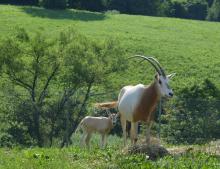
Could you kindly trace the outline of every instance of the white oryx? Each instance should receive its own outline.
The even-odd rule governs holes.
[[[169,85],[169,80],[176,74],[174,73],[167,76],[165,72],[159,63],[155,58],[138,55],[134,55],[136,56],[130,58],[134,58],[136,57],[147,61],[154,67],[157,72],[154,80],[151,84],[147,85],[140,84],[133,86],[126,86],[122,88],[119,94],[117,102],[113,102],[107,103],[102,103],[103,107],[113,107],[110,105],[116,105],[117,104],[120,116],[122,128],[123,129],[124,145],[126,144],[126,121],[131,121],[131,140],[132,144],[135,144],[137,140],[137,133],[138,121],[142,121],[146,122],[147,126],[146,135],[146,141],[148,145],[150,142],[150,130],[151,126],[154,116],[154,111],[156,108],[158,102],[163,96],[168,98],[173,96],[173,92]]]
[[[100,148],[105,147],[106,143],[107,136],[108,134],[111,130],[115,124],[117,119],[117,114],[109,114],[109,116],[107,117],[100,117],[86,116],[86,117],[82,119],[75,132],[76,133],[80,128],[83,130],[83,134],[81,138],[81,146],[86,145],[89,149],[89,144],[92,133],[99,132],[97,133],[101,134],[101,139]]]

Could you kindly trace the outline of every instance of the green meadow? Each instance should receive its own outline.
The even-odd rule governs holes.
[[[24,27],[31,35],[37,31],[41,31],[49,37],[56,37],[60,31],[70,27],[75,27],[81,33],[96,39],[103,39],[110,38],[117,39],[122,47],[126,50],[128,57],[137,54],[141,54],[149,56],[155,56],[165,68],[168,74],[176,71],[177,75],[172,83],[174,90],[178,91],[185,87],[195,84],[200,84],[203,80],[208,78],[220,88],[220,43],[219,39],[220,35],[220,23],[214,22],[199,21],[168,18],[118,14],[113,12],[101,13],[94,13],[85,11],[71,10],[57,11],[34,7],[20,7],[0,5],[0,27],[1,39],[5,36],[9,36],[15,31],[16,27]],[[122,86],[128,84],[147,83],[151,81],[155,72],[154,72],[150,65],[144,64],[139,65],[133,62],[126,73],[114,77],[116,82]]]

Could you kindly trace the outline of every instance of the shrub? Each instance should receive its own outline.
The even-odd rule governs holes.
[[[101,11],[105,10],[104,1],[102,0],[69,0],[68,3],[70,8],[74,8],[87,10],[92,11]]]
[[[128,13],[128,1],[126,0],[121,1],[115,0],[108,0],[107,5],[108,9],[111,10],[117,10],[123,13]]]
[[[39,1],[40,0],[3,0],[3,2],[0,2],[0,4],[3,3],[1,4],[6,4],[21,5],[38,5]]]
[[[171,15],[172,7],[172,2],[169,0],[167,0],[162,3],[160,5],[158,9],[157,15],[160,16],[171,16],[172,14]]]
[[[160,0],[153,0],[155,1],[147,0],[130,0],[129,7],[130,13],[134,14],[151,15],[157,15],[158,10],[160,5]]]
[[[208,5],[206,1],[190,1],[192,2],[188,2],[187,6],[188,14],[188,18],[192,19],[203,20],[206,18],[208,9]]]
[[[214,21],[220,21],[220,0],[214,0],[214,1],[211,7],[208,11],[207,20]]]
[[[172,3],[170,12],[170,16],[172,17],[183,18],[187,18],[187,9],[185,5],[185,2],[180,2],[176,1]]]
[[[205,80],[202,85],[195,85],[189,88],[183,89],[180,94],[178,99],[174,101],[175,103],[171,106],[176,108],[169,111],[173,112],[161,117],[163,117],[164,126],[162,125],[163,132],[161,133],[164,135],[168,142],[177,144],[182,143],[190,143],[188,144],[197,143],[201,143],[209,141],[212,139],[220,139],[220,108],[219,103],[220,91],[210,80]]]
[[[42,3],[43,7],[49,9],[65,9],[67,5],[67,0],[43,0]]]

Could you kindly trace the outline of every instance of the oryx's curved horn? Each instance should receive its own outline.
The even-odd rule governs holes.
[[[144,56],[140,55],[134,55],[136,56],[129,57],[129,59],[132,58],[137,58],[135,57],[139,58],[138,57],[142,59],[147,60],[150,64],[151,62],[151,65],[155,68],[159,75],[162,75],[162,73],[161,69],[156,66],[158,65],[155,65],[155,60],[154,62],[151,58],[150,60],[149,57]]]
[[[160,69],[162,74],[162,76],[164,76],[165,78],[166,75],[164,70],[158,61],[153,57],[147,57],[150,59],[154,61]]]

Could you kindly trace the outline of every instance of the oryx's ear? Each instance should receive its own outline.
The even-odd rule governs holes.
[[[159,75],[156,71],[155,78],[157,81],[159,79]]]
[[[172,79],[176,74],[177,73],[173,73],[168,75],[167,76],[168,79]]]

